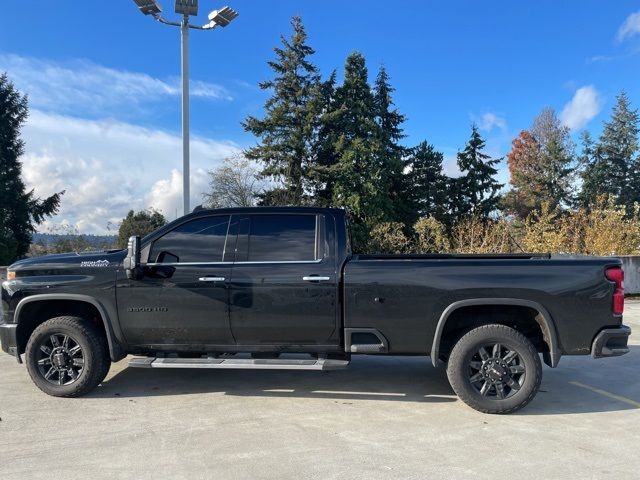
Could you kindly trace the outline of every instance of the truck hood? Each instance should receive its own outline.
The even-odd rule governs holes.
[[[66,269],[75,267],[80,268],[116,268],[126,256],[126,250],[105,251],[79,252],[56,254],[27,258],[16,262],[7,268],[15,272],[30,270],[35,270],[43,268],[49,270],[60,268]]]

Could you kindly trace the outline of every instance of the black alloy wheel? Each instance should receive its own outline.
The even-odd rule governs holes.
[[[82,373],[84,366],[84,354],[82,348],[77,340],[66,334],[62,333],[55,333],[43,338],[40,342],[38,350],[39,357],[37,361],[39,372],[46,381],[58,386],[69,385],[76,381]]]

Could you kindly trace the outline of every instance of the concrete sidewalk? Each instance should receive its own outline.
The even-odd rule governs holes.
[[[334,372],[138,370],[126,368],[126,360],[114,365],[106,382],[97,391],[82,399],[57,399],[44,395],[32,384],[25,369],[7,355],[0,355],[0,479],[165,479],[361,479],[494,478],[515,477],[519,479],[594,478],[637,479],[640,473],[640,302],[627,302],[625,323],[633,327],[632,352],[621,358],[594,360],[589,357],[564,357],[557,369],[545,368],[541,391],[530,406],[510,416],[483,415],[468,408],[452,394],[443,368],[434,369],[426,358],[357,357],[348,370]]]

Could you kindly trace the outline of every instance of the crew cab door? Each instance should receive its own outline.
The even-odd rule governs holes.
[[[237,230],[237,240],[230,289],[230,317],[231,329],[238,345],[272,345],[276,346],[337,345],[339,341],[337,325],[338,313],[338,277],[335,262],[335,228],[333,218],[322,214],[296,213],[265,214],[234,217],[230,228]]]
[[[147,257],[143,278],[134,280],[119,278],[116,290],[120,324],[127,342],[131,345],[185,345],[197,349],[205,350],[214,345],[232,345],[234,341],[229,327],[228,304],[228,287],[231,271],[231,262],[224,262],[224,252],[230,215],[211,215],[188,220],[144,247],[143,257]]]

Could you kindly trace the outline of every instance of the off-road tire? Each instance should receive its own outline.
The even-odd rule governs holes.
[[[490,324],[473,329],[460,338],[453,348],[448,360],[447,375],[452,388],[460,399],[474,409],[484,413],[497,414],[506,414],[514,412],[526,406],[535,396],[540,386],[542,375],[542,367],[539,355],[531,341],[514,329],[504,325]],[[509,388],[511,394],[506,398],[498,398],[498,387],[488,388],[494,395],[482,394],[474,385],[473,378],[473,372],[483,374],[487,371],[484,368],[491,359],[484,361],[479,357],[479,349],[494,344],[501,344],[504,352],[516,351],[517,355],[517,360],[524,368],[521,383],[518,390]],[[479,372],[474,370],[480,362],[482,366]],[[501,390],[503,395],[505,384],[498,380],[497,383],[502,383]],[[484,386],[485,378],[478,381]]]
[[[88,320],[79,317],[69,316],[62,316],[50,319],[44,322],[34,330],[28,341],[25,353],[27,369],[35,385],[49,395],[59,397],[78,397],[90,392],[102,382],[108,373],[111,363],[106,339],[103,333]],[[67,336],[80,347],[83,357],[83,366],[76,379],[69,384],[55,385],[45,378],[41,372],[37,361],[43,355],[40,351],[41,347],[52,335]],[[65,379],[72,380],[69,375]]]

